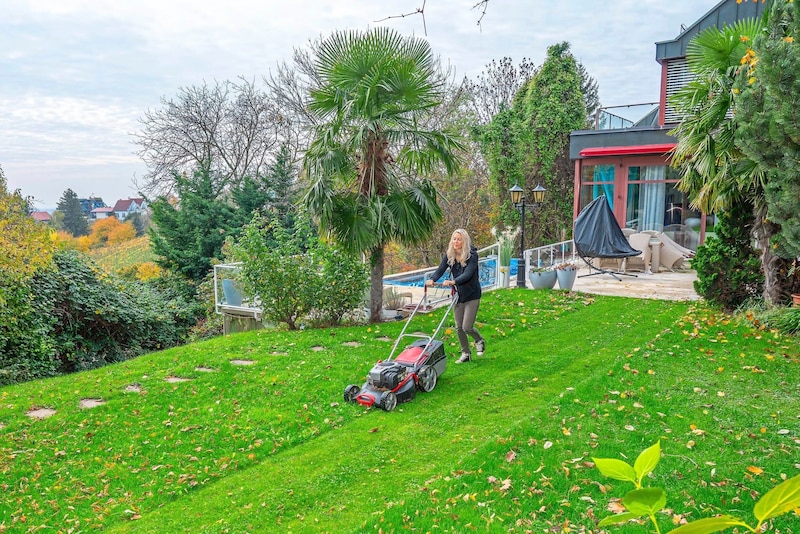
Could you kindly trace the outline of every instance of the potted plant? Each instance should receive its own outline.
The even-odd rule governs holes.
[[[548,269],[540,267],[530,268],[529,274],[529,278],[534,289],[551,289],[554,287],[557,280],[557,274],[555,270]]]
[[[792,287],[793,289],[798,286],[796,277],[800,275],[800,265],[798,265],[800,258],[795,258],[788,272],[788,276],[793,279]],[[800,307],[800,292],[790,294],[791,295],[793,307]]]
[[[499,287],[507,288],[510,284],[510,263],[513,256],[513,251],[516,238],[520,230],[511,227],[507,227],[501,232],[494,228],[491,229],[492,235],[497,238],[498,254],[498,265],[501,279],[497,282]]]
[[[575,281],[577,277],[578,267],[575,263],[567,262],[556,265],[554,269],[556,273],[558,283],[560,289],[568,290],[572,290]]]

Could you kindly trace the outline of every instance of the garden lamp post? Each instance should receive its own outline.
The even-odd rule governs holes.
[[[531,203],[527,203],[524,196],[524,191],[517,183],[509,190],[512,202],[516,208],[520,210],[521,216],[520,249],[517,268],[517,288],[526,288],[525,272],[524,251],[525,233],[524,235],[525,215],[526,207],[534,208],[543,202],[546,191],[546,189],[539,184],[533,189],[532,193],[533,199]]]

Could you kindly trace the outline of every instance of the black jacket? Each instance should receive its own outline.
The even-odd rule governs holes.
[[[437,269],[433,274],[431,278],[435,281],[439,280],[449,267],[452,277],[456,283],[456,288],[458,292],[458,302],[462,303],[481,298],[481,289],[478,272],[478,256],[476,247],[472,246],[470,250],[470,257],[465,267],[458,262],[454,262],[452,266],[449,265],[447,255],[443,255],[442,261]]]

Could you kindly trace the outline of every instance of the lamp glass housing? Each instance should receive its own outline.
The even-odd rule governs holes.
[[[533,189],[532,194],[534,203],[538,204],[543,202],[545,196],[546,190],[541,184],[537,184],[536,188]]]
[[[512,203],[516,204],[520,204],[522,200],[523,190],[519,185],[515,183],[515,185],[509,190],[511,197]]]

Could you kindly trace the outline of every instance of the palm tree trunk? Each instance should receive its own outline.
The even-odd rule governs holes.
[[[782,273],[786,273],[787,261],[773,253],[771,245],[771,238],[778,230],[777,225],[768,221],[766,206],[755,206],[754,211],[754,221],[753,232],[758,247],[761,251],[761,264],[765,279],[763,297],[766,303],[774,306],[782,303],[788,293],[784,287],[784,282],[786,278]]]
[[[384,264],[384,248],[382,244],[370,251],[370,262],[371,266],[370,273],[370,323],[377,323],[382,321],[381,312],[383,305],[383,286]]]

